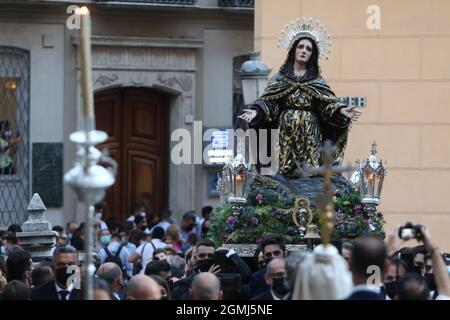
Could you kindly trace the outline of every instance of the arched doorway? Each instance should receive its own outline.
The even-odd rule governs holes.
[[[95,94],[95,102],[96,124],[97,129],[107,132],[109,139],[99,147],[100,151],[107,146],[110,154],[118,163],[118,172],[114,186],[108,190],[105,199],[106,204],[104,218],[113,218],[124,221],[129,214],[129,207],[136,202],[143,202],[147,204],[152,215],[158,215],[162,209],[167,208],[168,200],[168,156],[169,134],[168,130],[169,114],[169,104],[166,97],[152,90],[132,87],[128,88],[116,88],[101,91]]]

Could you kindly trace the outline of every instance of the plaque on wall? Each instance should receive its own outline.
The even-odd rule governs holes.
[[[63,203],[63,143],[33,143],[32,148],[32,194],[37,193],[39,194],[46,207],[61,207]]]

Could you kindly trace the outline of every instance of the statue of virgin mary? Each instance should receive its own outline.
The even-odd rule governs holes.
[[[343,159],[349,127],[355,114],[353,107],[348,107],[341,103],[322,77],[318,63],[319,58],[328,58],[331,46],[331,38],[324,26],[316,20],[304,18],[291,22],[282,33],[279,39],[279,45],[288,51],[286,58],[279,70],[272,78],[264,92],[250,109],[243,109],[244,113],[238,116],[249,123],[251,127],[258,129],[279,128],[279,174],[292,178],[300,177],[302,166],[317,167],[321,165],[321,148],[325,140],[330,139],[337,148],[334,154],[335,164],[340,165]]]

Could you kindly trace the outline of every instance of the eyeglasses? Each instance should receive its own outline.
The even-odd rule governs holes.
[[[214,259],[215,255],[214,253],[200,253],[196,255],[198,256],[197,257],[200,259]]]
[[[277,257],[282,256],[283,252],[280,250],[276,250],[272,252],[268,252],[264,254],[264,257],[267,258]]]

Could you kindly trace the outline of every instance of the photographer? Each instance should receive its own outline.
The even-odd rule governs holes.
[[[222,248],[215,250],[214,243],[210,240],[204,239],[206,240],[200,240],[196,245],[192,254],[193,266],[192,264],[190,275],[174,284],[172,295],[173,300],[185,300],[189,299],[189,292],[194,276],[202,272],[208,272],[216,274],[220,279],[222,275],[228,274],[240,275],[241,283],[245,282],[250,277],[251,273],[250,269],[247,265],[233,250],[229,250]]]
[[[389,255],[395,252],[403,241],[414,238],[423,243],[431,259],[431,263],[433,271],[434,280],[438,294],[435,300],[450,300],[450,280],[446,266],[439,251],[439,249],[432,240],[430,233],[427,227],[422,225],[413,225],[410,223],[395,228],[392,234],[387,238],[387,244]]]

